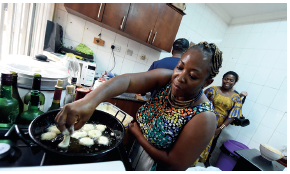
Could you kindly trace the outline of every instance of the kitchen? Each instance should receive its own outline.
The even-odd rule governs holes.
[[[287,155],[287,101],[285,93],[287,92],[287,69],[286,64],[287,60],[286,51],[287,22],[286,7],[282,8],[277,7],[278,11],[272,11],[268,12],[262,11],[243,16],[238,16],[234,17],[227,9],[238,12],[241,7],[250,9],[251,6],[247,6],[242,4],[236,4],[236,6],[206,3],[187,3],[179,28],[175,38],[185,38],[195,43],[206,40],[217,44],[223,52],[223,65],[220,72],[215,79],[212,85],[220,86],[220,80],[225,72],[232,70],[236,71],[241,78],[235,87],[237,91],[247,91],[249,94],[243,108],[243,115],[250,120],[250,125],[244,127],[229,125],[222,133],[217,145],[219,147],[228,139],[239,141],[251,148],[259,149],[260,144],[269,144]],[[157,60],[172,55],[168,52],[156,50],[146,44],[142,44],[123,36],[119,33],[112,31],[67,12],[64,4],[56,4],[50,11],[54,11],[51,16],[50,20],[62,25],[64,32],[64,46],[76,48],[81,42],[94,51],[94,60],[96,64],[96,76],[100,77],[105,70],[110,70],[114,65],[114,57],[116,65],[112,72],[117,74],[132,73],[147,71],[152,63]],[[39,54],[43,47],[36,48],[38,43],[41,45],[41,41],[36,40],[31,51],[31,55]],[[97,37],[101,32],[101,39],[105,41],[105,46],[100,46],[93,43],[92,38]],[[210,163],[214,164],[218,158],[220,150],[216,147]],[[121,47],[120,52],[111,53],[111,42]],[[46,105],[50,105],[52,101],[53,91],[47,97]],[[44,27],[38,27],[36,32],[44,33]],[[2,55],[10,49],[2,49]],[[128,49],[132,51],[132,54],[128,55]],[[26,94],[19,90],[21,95]],[[140,58],[145,55],[145,60]],[[102,57],[108,57],[106,60]],[[49,7],[41,7],[45,9]]]

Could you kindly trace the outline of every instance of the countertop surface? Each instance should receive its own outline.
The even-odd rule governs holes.
[[[83,164],[63,165],[57,165],[45,166],[25,167],[2,167],[1,166],[0,171],[125,171],[125,168],[123,163],[121,162],[123,161],[112,161],[110,162],[102,162]]]
[[[235,151],[237,154],[252,164],[256,167],[260,169],[262,171],[283,171],[285,167],[276,161],[269,161],[262,157],[260,151],[256,149],[247,149],[245,150],[239,150]]]
[[[146,103],[146,101],[136,99],[135,96],[135,94],[133,93],[124,93],[118,96],[112,98],[114,99],[117,99],[126,100],[138,102],[142,103]],[[142,97],[145,99],[147,98]]]

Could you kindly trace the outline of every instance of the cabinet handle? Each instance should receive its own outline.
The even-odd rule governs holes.
[[[151,29],[147,42],[148,42],[151,36],[152,31]]]
[[[157,32],[156,32],[153,39],[152,44],[154,43],[155,38],[157,34]]]
[[[122,24],[120,26],[121,30],[122,29],[125,18],[125,15],[123,18]]]
[[[102,3],[101,3],[98,14],[98,19],[99,17],[102,5]]]

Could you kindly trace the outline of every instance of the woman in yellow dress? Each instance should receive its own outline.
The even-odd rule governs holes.
[[[242,102],[240,96],[247,96],[246,92],[241,93],[240,95],[235,92],[233,88],[236,83],[239,79],[238,74],[232,71],[229,71],[223,75],[222,84],[222,86],[213,86],[204,91],[204,92],[207,97],[213,104],[216,116],[217,124],[217,126],[211,148],[209,153],[206,159],[205,165],[206,167],[210,165],[209,163],[209,159],[216,145],[219,136],[222,130],[223,129],[229,125],[234,119],[235,118],[240,118],[242,115]]]

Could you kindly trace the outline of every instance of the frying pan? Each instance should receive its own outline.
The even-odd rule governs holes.
[[[86,157],[84,156],[90,157],[88,156],[95,157],[99,157],[103,156],[108,152],[119,146],[122,142],[125,136],[125,129],[122,123],[116,118],[117,112],[115,116],[99,110],[95,110],[93,114],[89,120],[88,119],[87,123],[100,124],[106,125],[116,136],[116,139],[115,144],[110,145],[106,150],[93,152],[93,149],[90,153],[66,152],[56,148],[54,148],[49,144],[45,143],[45,142],[40,140],[40,135],[45,132],[47,132],[47,130],[46,130],[50,125],[55,124],[54,120],[60,109],[56,109],[58,110],[52,110],[40,115],[31,122],[28,129],[31,139],[40,146],[43,150],[47,152],[51,152],[58,155],[61,155],[73,157]]]

